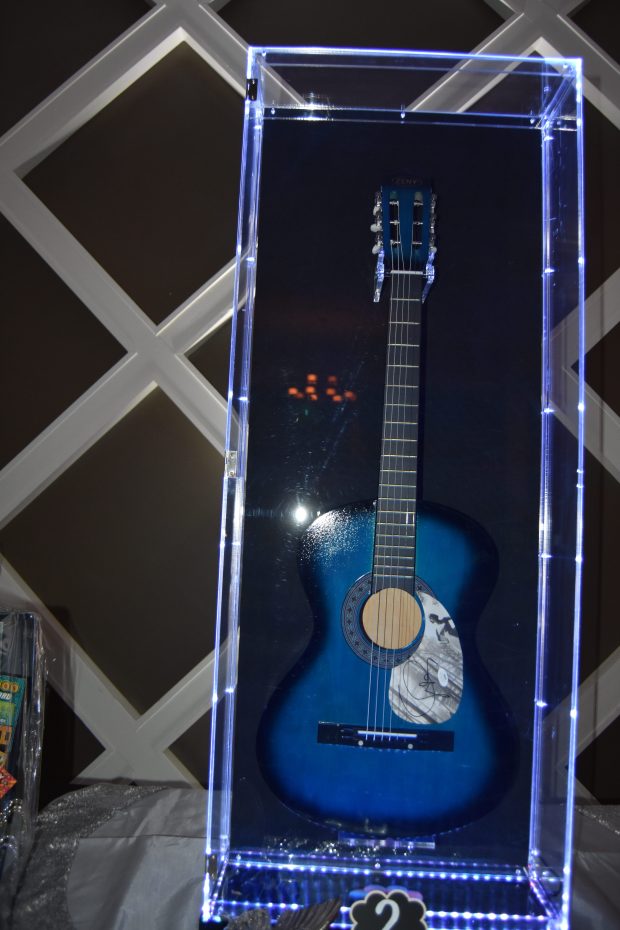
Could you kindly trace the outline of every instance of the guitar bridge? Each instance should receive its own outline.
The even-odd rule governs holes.
[[[324,722],[319,722],[317,728],[317,742],[322,744],[345,745],[361,748],[387,749],[405,751],[433,751],[450,752],[454,750],[454,732],[446,730],[408,729],[378,729],[367,726]]]

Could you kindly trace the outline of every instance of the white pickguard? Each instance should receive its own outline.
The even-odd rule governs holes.
[[[394,667],[391,673],[389,691],[389,702],[394,713],[405,721],[422,725],[441,723],[451,718],[460,704],[463,686],[463,663],[461,646],[456,628],[450,616],[441,603],[428,593],[419,590],[418,595],[425,618],[425,631],[418,649],[402,664]]]

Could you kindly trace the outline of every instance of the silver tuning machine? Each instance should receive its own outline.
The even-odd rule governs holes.
[[[382,209],[381,197],[381,193],[377,192],[374,200],[373,211],[374,221],[370,227],[371,232],[376,233],[376,242],[372,249],[372,254],[377,256],[377,260],[374,277],[374,281],[373,302],[379,302],[385,274],[384,263],[384,251],[382,234],[383,228],[381,213]]]
[[[429,252],[426,265],[425,274],[425,282],[422,295],[422,301],[424,301],[433,282],[435,277],[434,259],[437,252],[436,237],[436,212],[437,196],[432,192],[430,205],[429,232]]]

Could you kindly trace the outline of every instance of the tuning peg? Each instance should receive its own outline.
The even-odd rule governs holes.
[[[375,223],[371,224],[370,228],[371,232],[376,233],[382,231],[382,224],[380,220],[379,220]]]
[[[378,241],[372,248],[372,254],[375,255],[382,251],[383,246],[381,241]]]

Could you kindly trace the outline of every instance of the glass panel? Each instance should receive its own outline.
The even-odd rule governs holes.
[[[157,324],[229,261],[234,252],[235,223],[242,110],[241,98],[196,54],[183,43],[73,135],[25,177],[25,181],[92,254]]]
[[[265,49],[250,57],[251,99],[247,104],[234,346],[218,636],[226,645],[227,682],[214,711],[206,914],[257,905],[279,908],[340,895],[346,911],[371,883],[387,889],[397,883],[425,897],[432,928],[481,920],[483,925],[564,927],[567,920],[575,727],[575,667],[581,571],[583,230],[580,71],[575,61],[451,57],[442,54]],[[453,89],[417,111],[401,106],[420,72],[452,77]],[[563,333],[575,331],[573,358],[562,357]]]
[[[481,56],[460,58],[439,52],[374,52],[370,55],[338,50],[333,54],[294,49],[267,50],[264,54],[259,48],[256,52],[256,67],[265,69],[262,102],[266,108],[275,107],[298,108],[300,118],[309,110],[315,119],[336,109],[350,110],[348,118],[357,119],[357,108],[363,104],[366,119],[381,118],[383,111],[405,110],[401,118],[406,121],[416,115],[408,110],[426,110],[457,121],[462,110],[493,120],[497,117],[505,127],[511,123],[524,128],[535,125],[541,113],[557,110],[566,91],[564,76],[571,74],[571,65],[560,60],[528,58],[515,63],[514,59]],[[445,79],[458,67],[458,81],[448,94],[416,101],[415,88],[425,88]],[[487,97],[488,90],[502,83],[502,109],[496,108],[495,97]],[[559,108],[563,119],[574,124],[575,107],[570,105]]]

